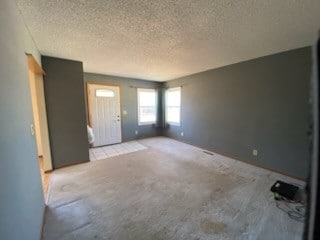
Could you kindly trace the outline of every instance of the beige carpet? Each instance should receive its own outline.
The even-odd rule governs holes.
[[[303,223],[290,219],[287,215],[276,208],[273,197],[269,189],[276,179],[281,179],[292,183],[297,181],[272,172],[251,166],[216,154],[212,156],[205,153],[200,149],[163,137],[142,140],[138,142],[148,149],[110,158],[103,161],[96,161],[65,168],[53,172],[52,180],[44,229],[44,239],[112,239],[116,240],[179,239],[286,239],[301,239],[303,228]]]

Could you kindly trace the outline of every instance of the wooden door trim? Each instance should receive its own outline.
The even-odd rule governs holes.
[[[43,88],[45,72],[37,61],[33,56],[33,55],[29,53],[25,53],[25,54],[27,58],[27,63],[29,75],[29,79],[30,91],[31,89],[32,84],[39,87],[39,80],[41,83],[41,91],[40,95],[36,94],[37,96],[36,98],[37,104],[41,102],[43,107],[39,107],[39,109],[42,109],[41,121],[39,122],[42,122],[41,127],[43,131],[41,131],[41,141],[43,145],[43,155],[46,151],[46,154],[44,168],[45,171],[51,171],[53,168],[50,140],[49,136],[48,119],[46,110],[45,105],[46,107],[46,102],[44,88]],[[30,73],[34,74],[33,78],[31,78]],[[33,107],[31,111],[34,111]],[[37,116],[40,116],[39,112]]]
[[[42,76],[46,75],[44,71],[33,56],[32,54],[26,53],[26,54],[28,61],[29,69],[33,71],[34,73],[44,75]]]
[[[120,126],[121,132],[121,144],[123,141],[123,121],[122,106],[121,102],[122,96],[121,88],[121,84],[117,84],[102,82],[86,82],[86,87],[87,105],[88,123],[91,128],[92,126],[92,121],[90,105],[89,100],[90,95],[89,92],[89,86],[92,85],[100,85],[114,87],[118,87],[119,89],[119,94],[120,112],[121,122]]]

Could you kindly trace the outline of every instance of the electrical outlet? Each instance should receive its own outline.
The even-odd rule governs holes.
[[[135,135],[138,135],[138,130],[135,130]]]
[[[184,136],[184,132],[181,132],[181,136]]]
[[[253,156],[258,156],[258,150],[256,149],[255,148],[252,152]]]

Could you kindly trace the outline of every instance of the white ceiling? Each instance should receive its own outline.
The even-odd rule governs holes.
[[[17,0],[18,6],[40,51],[44,55],[83,61],[85,72],[97,73],[138,78],[150,80],[163,81],[246,60],[279,52],[310,45],[314,43],[320,26],[320,0],[314,0],[175,0],[35,0]]]

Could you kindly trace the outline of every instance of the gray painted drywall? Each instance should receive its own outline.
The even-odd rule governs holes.
[[[82,62],[42,56],[42,65],[46,74],[44,78],[44,84],[48,121],[49,135],[51,147],[52,161],[54,169],[83,162],[89,161],[87,129],[86,128],[85,98],[84,94],[83,71]]]
[[[157,89],[161,87],[161,83],[128,78],[111,76],[88,73],[84,73],[84,79],[85,83],[104,83],[115,84],[120,86],[121,103],[121,107],[122,111],[127,110],[127,115],[122,114],[122,141],[129,141],[134,139],[157,136],[161,134],[161,123],[162,115],[161,111],[158,111],[158,122],[155,127],[155,125],[138,125],[138,117],[137,94],[137,87],[142,88],[153,88]],[[158,94],[159,98],[158,104],[160,110],[161,104],[161,94]],[[138,131],[138,135],[134,134],[137,129]]]
[[[166,82],[165,87],[173,87],[182,85],[182,123],[180,127],[172,126],[164,130],[164,135],[191,143],[225,155],[306,179],[307,173],[307,168],[309,161],[307,131],[309,107],[308,102],[311,65],[311,48],[307,47],[264,57],[200,73]],[[252,155],[252,149],[258,149],[258,158]],[[180,136],[180,131],[184,131],[184,137]]]
[[[11,240],[21,240],[19,239],[31,240],[40,239],[42,224],[42,218],[44,210],[44,199],[42,191],[41,182],[35,138],[31,134],[30,129],[30,125],[33,121],[31,97],[29,84],[27,60],[25,52],[31,53],[40,62],[40,55],[29,34],[18,11],[15,1],[7,0],[0,0],[0,50],[1,54],[0,61],[0,133],[0,206],[0,239]]]

